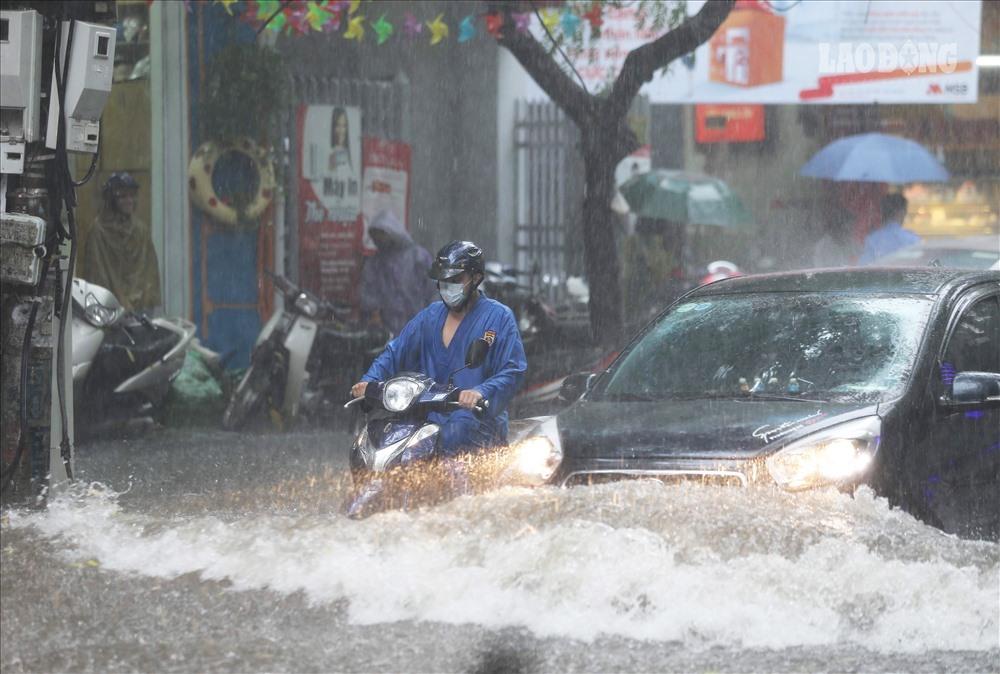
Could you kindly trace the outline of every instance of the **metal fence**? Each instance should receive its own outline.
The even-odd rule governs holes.
[[[516,193],[516,265],[519,270],[529,273],[533,287],[554,303],[565,298],[565,282],[568,275],[581,273],[582,250],[579,221],[584,180],[582,162],[578,151],[579,133],[572,121],[552,102],[531,102],[515,101]]]
[[[337,105],[360,107],[362,114],[362,135],[407,142],[410,136],[409,85],[405,80],[381,81],[301,75],[292,75],[288,81],[289,104],[281,124],[282,170],[282,183],[284,187],[283,221],[284,225],[278,252],[285,273],[297,281],[299,268],[298,207],[298,173],[300,140],[298,136],[298,112],[301,105]]]

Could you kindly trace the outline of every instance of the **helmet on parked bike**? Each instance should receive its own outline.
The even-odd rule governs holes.
[[[448,281],[467,271],[484,275],[485,271],[485,263],[483,251],[473,242],[456,240],[445,245],[439,250],[431,267],[429,274],[431,278],[440,281]]]

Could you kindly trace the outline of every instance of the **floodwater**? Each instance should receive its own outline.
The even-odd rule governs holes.
[[[962,540],[925,525],[864,490],[852,497],[833,491],[801,494],[640,481],[570,489],[505,489],[411,512],[389,512],[356,523],[338,513],[344,495],[346,436],[314,433],[257,436],[169,431],[138,441],[107,442],[79,448],[76,486],[53,499],[46,510],[10,509],[3,515],[0,620],[0,667],[4,673],[74,671],[267,672],[816,671],[996,672],[1000,667],[1000,543]]]

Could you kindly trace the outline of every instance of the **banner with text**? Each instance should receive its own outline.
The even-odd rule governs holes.
[[[821,2],[801,2],[794,0],[746,1],[740,2],[710,40],[657,75],[641,89],[653,103],[747,103],[787,104],[928,103],[976,103],[982,3],[978,0],[955,2],[911,2],[907,0],[832,0]],[[657,38],[664,30],[654,30],[649,19],[641,21],[642,4],[635,2],[606,7],[600,39],[590,40],[590,24],[580,24],[581,38],[578,45],[566,44],[569,57],[592,93],[610,85],[630,51]],[[544,29],[536,18],[532,33],[544,43],[548,42]],[[699,11],[705,2],[692,0],[686,5],[689,16]]]

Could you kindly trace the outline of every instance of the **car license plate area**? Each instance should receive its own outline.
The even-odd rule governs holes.
[[[588,486],[624,480],[649,479],[659,480],[665,484],[672,485],[687,483],[694,483],[706,486],[735,487],[745,486],[746,480],[744,476],[734,473],[716,473],[712,472],[692,473],[665,473],[621,472],[608,471],[604,472],[585,472],[570,474],[563,486]]]

